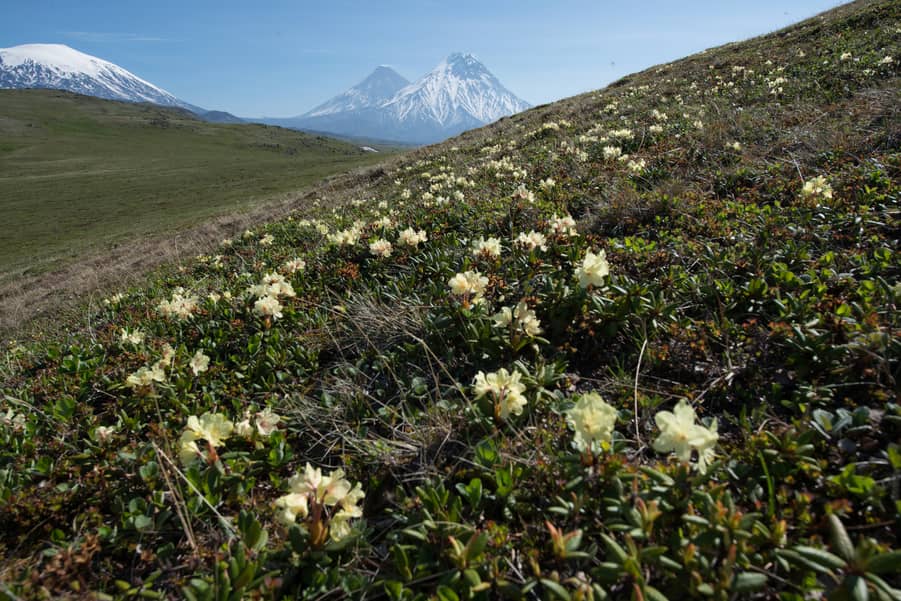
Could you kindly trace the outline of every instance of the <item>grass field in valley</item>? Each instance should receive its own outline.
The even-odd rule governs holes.
[[[304,188],[323,177],[383,159],[383,155],[361,151],[357,145],[275,127],[205,123],[182,111],[109,101],[52,90],[0,90],[0,214],[4,215],[0,243],[0,283],[12,277],[47,271],[104,249],[194,225],[213,216],[249,208],[278,195]]]
[[[532,109],[317,192],[323,201],[243,234],[199,258],[110,297],[65,337],[10,345],[0,364],[0,598],[197,599],[573,600],[901,600],[901,59],[901,1],[854,2],[774,34],[724,46],[630,76],[601,90]]]

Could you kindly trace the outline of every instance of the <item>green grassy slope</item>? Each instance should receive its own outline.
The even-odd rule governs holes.
[[[178,229],[216,215],[245,208],[274,195],[302,188],[325,176],[380,159],[350,144],[273,127],[205,123],[183,112],[142,105],[114,102],[51,90],[1,90],[0,95],[0,209],[4,216],[3,234],[0,238],[0,277],[45,270],[97,250],[153,234]]]
[[[626,78],[600,91],[544,106],[405,157],[395,165],[322,193],[322,204],[241,236],[180,272],[123,293],[84,320],[91,328],[62,340],[11,347],[0,370],[0,594],[18,597],[80,597],[97,590],[110,597],[456,599],[899,599],[901,432],[901,227],[899,223],[901,2],[857,2],[774,34],[716,49]]]

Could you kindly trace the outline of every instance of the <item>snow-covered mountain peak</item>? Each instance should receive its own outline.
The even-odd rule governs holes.
[[[192,110],[196,108],[180,100],[168,92],[110,62],[84,53],[62,44],[26,44],[13,47],[0,49],[0,88],[44,88],[59,89],[109,99],[136,102],[148,102],[162,105],[188,108]]]
[[[315,117],[350,111],[366,109],[380,106],[392,98],[401,89],[410,83],[390,67],[386,65],[380,65],[368,76],[362,81],[338,96],[332,98],[308,112],[304,117]]]
[[[105,68],[116,68],[113,64],[98,58],[83,53],[63,44],[26,44],[9,48],[0,49],[0,62],[9,67],[15,67],[29,63],[38,64],[61,73],[82,73],[88,75],[98,75]]]
[[[446,128],[472,123],[487,124],[500,118],[527,109],[529,105],[507,90],[493,74],[473,55],[464,53],[453,53],[447,57],[425,76],[401,90],[386,106],[401,120],[413,118],[431,120]]]
[[[344,135],[419,143],[438,141],[529,108],[528,104],[514,95],[471,53],[453,53],[444,58],[435,68],[413,83],[409,83],[387,65],[381,65],[359,84],[299,117],[267,121],[276,124]]]

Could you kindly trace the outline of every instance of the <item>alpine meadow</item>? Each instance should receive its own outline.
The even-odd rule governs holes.
[[[393,601],[523,599],[574,601],[707,599],[901,601],[901,1],[859,0],[767,35],[722,46],[619,79],[603,89],[525,110],[431,146],[383,156],[315,135],[253,125],[203,123],[166,110],[31,90],[32,107],[63,102],[83,116],[45,126],[91,137],[97,149],[116,127],[166,153],[171,135],[217,168],[146,174],[141,186],[195,197],[188,220],[195,224],[223,205],[306,187],[270,214],[124,283],[106,280],[101,298],[84,295],[30,323],[13,324],[0,361],[0,599],[385,599]],[[0,167],[13,146],[29,143],[83,180],[97,165],[70,166],[8,118],[1,118]],[[35,224],[6,221],[2,256],[33,252],[16,238]],[[127,206],[95,238],[121,242]],[[103,176],[110,197],[138,183]],[[313,154],[303,171],[287,148]],[[26,92],[0,92],[0,105],[18,102]],[[19,176],[52,179],[70,175],[21,171]]]

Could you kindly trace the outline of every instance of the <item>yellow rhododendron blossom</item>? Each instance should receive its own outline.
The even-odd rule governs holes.
[[[295,258],[288,261],[282,266],[282,270],[290,274],[297,273],[295,272],[304,270],[306,266],[306,262],[302,259],[298,258]]]
[[[124,328],[120,332],[120,341],[127,344],[138,345],[142,344],[145,338],[145,333],[139,329],[131,330]]]
[[[412,228],[407,228],[400,233],[398,243],[416,248],[421,243],[427,242],[428,238],[426,232],[422,230],[417,231]]]
[[[187,421],[185,434],[190,434],[194,440],[205,440],[210,445],[214,447],[219,447],[230,437],[234,430],[234,424],[226,418],[223,414],[206,412],[198,418],[197,416],[189,416]]]
[[[515,332],[521,332],[530,337],[535,337],[542,333],[539,320],[533,310],[529,308],[525,301],[521,300],[512,310],[510,307],[504,307],[496,314],[492,318],[495,324],[499,327],[507,327],[512,325]]]
[[[585,288],[589,285],[598,286],[602,285],[605,277],[609,274],[609,265],[606,259],[606,252],[602,250],[596,254],[590,251],[586,253],[582,265],[577,268],[575,274],[579,281],[580,287]]]
[[[171,300],[162,300],[158,306],[159,312],[165,317],[175,318],[179,320],[183,320],[189,318],[198,310],[199,299],[196,295],[185,296],[184,290],[179,288],[174,291]]]
[[[820,197],[824,199],[831,199],[833,196],[833,191],[831,187],[824,176],[818,176],[805,182],[801,192],[802,197]]]
[[[499,238],[491,237],[487,239],[481,237],[475,241],[472,248],[472,252],[474,256],[484,255],[493,258],[497,258],[501,255],[502,249]]]
[[[375,256],[385,258],[390,257],[393,249],[391,243],[384,239],[378,239],[369,244],[370,253]]]
[[[205,355],[202,350],[198,350],[192,358],[190,362],[190,366],[195,376],[208,370],[210,359],[210,357]]]
[[[488,284],[488,277],[482,276],[481,272],[469,270],[469,271],[458,273],[448,281],[448,285],[451,291],[454,295],[467,297],[474,301],[480,300]]]
[[[595,452],[605,445],[609,445],[617,417],[617,412],[615,408],[604,401],[598,393],[591,392],[582,395],[571,410],[567,411],[567,421],[573,428],[575,432],[574,441],[576,447],[582,452],[589,451]]]
[[[276,500],[276,505],[282,512],[278,515],[286,525],[295,524],[299,517],[302,527],[310,533],[314,545],[322,544],[326,538],[322,534],[326,528],[329,536],[333,541],[338,541],[348,536],[352,531],[350,523],[351,519],[362,517],[362,509],[358,503],[366,496],[359,483],[353,486],[346,478],[343,469],[337,469],[325,476],[321,470],[307,463],[302,473],[295,474],[288,481],[290,492]],[[322,538],[317,540],[317,534]]]
[[[495,402],[496,416],[507,420],[511,414],[521,415],[528,399],[522,394],[526,389],[525,385],[520,382],[521,374],[515,371],[510,373],[504,367],[496,372],[486,374],[481,371],[475,376],[473,386],[477,399],[489,395]]]
[[[547,251],[546,238],[543,234],[533,231],[526,233],[520,233],[515,241],[516,244],[522,247],[530,250],[539,249],[543,251]]]
[[[254,312],[265,317],[271,317],[274,319],[280,319],[283,315],[281,312],[282,306],[276,297],[266,295],[254,302]]]
[[[698,451],[699,457],[698,468],[701,473],[705,472],[708,464],[714,455],[713,450],[718,439],[717,426],[715,419],[709,428],[695,423],[696,415],[694,410],[684,398],[676,406],[673,411],[661,411],[656,414],[655,421],[661,432],[652,445],[655,450],[662,453],[674,452],[681,461],[689,461],[693,450]]]
[[[267,408],[255,414],[255,422],[257,430],[261,436],[268,436],[277,430],[277,424],[281,421],[281,417],[275,413],[269,408]]]

